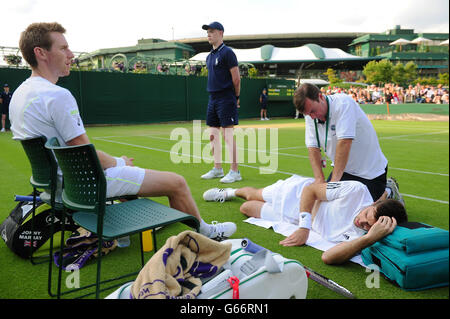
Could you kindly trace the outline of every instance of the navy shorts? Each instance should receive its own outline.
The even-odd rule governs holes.
[[[353,175],[344,172],[342,177],[339,181],[351,180],[358,181],[366,185],[374,201],[378,200],[384,192],[386,187],[388,166],[387,165],[383,174],[371,180],[366,179]],[[327,179],[327,183],[331,179],[332,171]]]
[[[224,127],[236,125],[238,124],[238,120],[237,101],[236,97],[233,91],[227,90],[228,91],[215,92],[211,92],[209,96],[206,121],[207,126],[214,127]]]
[[[1,114],[7,115],[9,112],[9,106],[2,104],[0,105],[1,107]]]

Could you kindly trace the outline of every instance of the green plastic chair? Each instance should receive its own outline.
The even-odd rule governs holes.
[[[45,148],[45,144],[47,140],[44,136],[40,136],[40,137],[22,140],[21,141],[22,146],[28,158],[32,172],[30,179],[30,183],[33,188],[33,206],[31,222],[31,231],[34,235],[34,227],[35,211],[37,199],[37,190],[46,190],[39,195],[42,201],[50,205],[52,209],[56,209],[55,195],[56,191],[57,166],[56,161],[51,151]],[[48,261],[49,257],[39,258],[42,262],[36,262],[33,256],[34,250],[32,245],[30,245],[30,260],[33,265]],[[60,205],[59,209],[62,209],[62,205]]]
[[[31,222],[31,232],[34,233],[34,223],[36,203],[36,198],[37,190],[46,190],[40,194],[40,199],[51,206],[51,234],[54,233],[55,221],[55,212],[62,212],[63,208],[62,203],[56,202],[57,174],[58,165],[52,151],[46,148],[45,144],[47,140],[43,135],[39,137],[21,140],[21,143],[31,166],[32,174],[30,178],[30,183],[33,187],[33,206]],[[53,234],[50,238],[49,255],[35,259],[33,256],[33,244],[30,248],[30,260],[33,265],[45,262],[49,262],[48,287],[48,292],[50,296],[57,296],[51,290],[52,269],[53,259],[52,261],[53,250]]]
[[[62,196],[64,210],[69,209],[73,210],[73,220],[77,224],[98,236],[98,251],[101,251],[103,240],[111,240],[141,232],[141,256],[142,268],[144,264],[144,259],[142,239],[142,232],[151,229],[155,240],[155,229],[172,223],[181,222],[199,231],[199,221],[193,216],[158,203],[150,199],[142,198],[111,205],[106,205],[106,179],[94,146],[89,144],[74,146],[60,146],[56,138],[52,138],[46,143],[46,147],[53,150],[59,165],[63,173],[64,184]],[[98,254],[97,263],[97,275],[95,285],[96,298],[99,298],[100,284],[137,274],[137,271],[117,278],[101,281],[101,254]],[[59,267],[58,292],[58,297],[60,296],[61,276],[62,267]],[[76,291],[94,286],[90,285],[72,290]],[[63,235],[61,241],[61,257],[63,246]],[[154,241],[154,252],[156,252],[156,241]],[[113,288],[109,287],[102,290]]]

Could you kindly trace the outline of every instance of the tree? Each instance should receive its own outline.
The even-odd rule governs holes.
[[[405,72],[406,80],[407,84],[410,84],[414,82],[417,78],[418,74],[417,73],[417,64],[411,61],[405,64]]]
[[[439,73],[439,78],[438,83],[444,85],[444,86],[448,86],[449,84],[449,73]]]
[[[366,83],[372,83],[380,85],[383,84],[388,83],[392,81],[393,71],[393,64],[389,60],[385,59],[378,62],[374,61],[369,61],[363,69],[363,73],[366,77]]]
[[[392,82],[401,86],[403,86],[407,85],[406,74],[407,76],[405,68],[403,64],[399,62],[400,63],[395,64],[392,71]]]
[[[329,82],[331,86],[338,85],[343,82],[342,81],[342,80],[336,76],[336,72],[332,68],[328,68],[326,72],[323,74],[327,75],[328,79]]]

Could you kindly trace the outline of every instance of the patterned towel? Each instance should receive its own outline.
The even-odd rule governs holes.
[[[183,298],[188,299],[195,298],[200,292],[202,283],[200,278],[207,278],[215,275],[230,257],[231,243],[220,243],[210,239],[198,233],[187,230],[176,236],[172,236],[166,241],[165,245],[156,252],[140,272],[131,288],[131,292],[134,299],[146,299],[150,298],[161,299]]]

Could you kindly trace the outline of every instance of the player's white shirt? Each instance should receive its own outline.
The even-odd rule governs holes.
[[[329,183],[326,192],[327,201],[322,201],[312,223],[312,230],[321,235],[323,239],[334,242],[350,241],[363,235],[365,231],[355,226],[354,221],[355,217],[365,208],[371,205],[373,201],[370,193],[365,185],[356,181],[343,181],[339,182]],[[272,221],[289,223],[297,226],[299,222],[300,205],[301,195],[304,187],[312,183],[315,179],[294,175],[284,180],[280,180],[273,184],[264,188],[262,193],[263,198],[266,202],[261,213],[261,218]]]
[[[9,115],[11,123],[11,129],[13,133],[13,139],[21,140],[45,135],[49,140],[52,137],[57,137],[60,144],[64,146],[66,142],[85,133],[85,129],[82,121],[76,101],[70,92],[66,89],[56,85],[41,77],[30,77],[20,85],[14,93],[11,101]]]
[[[328,183],[326,193],[327,201],[322,201],[312,223],[312,230],[318,233],[325,239],[332,242],[350,241],[362,236],[366,232],[362,229],[357,227],[354,223],[355,217],[365,208],[373,204],[372,196],[365,185],[356,181],[344,181]]]
[[[367,179],[372,179],[384,173],[388,162],[381,150],[376,133],[369,119],[356,102],[352,98],[345,94],[336,94],[332,95],[328,95],[329,105],[328,137],[326,154],[331,160],[334,166],[337,143],[339,139],[353,139],[347,164],[344,170],[344,172]],[[314,121],[308,114],[305,118],[305,143],[307,147],[318,147]],[[317,124],[319,136],[320,146],[324,150],[326,125],[324,124]]]

